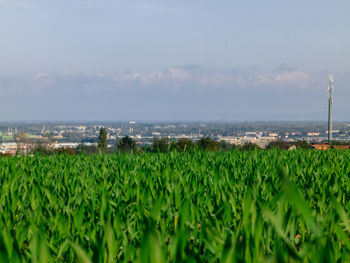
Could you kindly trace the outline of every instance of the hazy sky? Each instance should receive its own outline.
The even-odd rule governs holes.
[[[335,74],[335,119],[350,119],[350,1],[298,0],[139,0],[0,0],[0,120],[235,120],[314,120],[326,119],[327,97],[327,79],[330,71]]]

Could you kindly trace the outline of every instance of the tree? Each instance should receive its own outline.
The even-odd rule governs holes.
[[[103,127],[101,127],[100,130],[99,138],[98,147],[101,152],[106,152],[107,148],[107,133],[105,128]]]
[[[236,145],[228,143],[229,142],[224,141],[220,141],[220,149],[223,151],[229,151],[235,149],[236,149]]]
[[[35,148],[35,153],[39,155],[52,155],[54,154],[54,150],[49,148],[49,147],[48,143],[47,143],[43,141],[38,141],[37,143],[36,141]]]
[[[133,139],[128,136],[126,136],[122,138],[118,141],[117,147],[117,151],[120,152],[136,152],[136,143]]]
[[[211,139],[212,138],[207,137],[206,138],[202,138],[197,142],[197,146],[201,149],[205,151],[216,151],[220,149],[220,143]]]
[[[171,149],[173,150],[175,149],[180,152],[186,151],[190,151],[194,148],[194,144],[192,140],[186,138],[182,138],[177,141],[173,143],[172,142]]]
[[[169,148],[169,142],[168,138],[153,138],[152,148],[152,152],[167,152]]]
[[[254,143],[250,142],[246,142],[245,144],[240,146],[240,149],[243,150],[250,150],[261,149],[261,147]]]
[[[343,145],[350,145],[350,141],[332,141],[331,144],[331,146],[336,145],[336,146]]]
[[[267,145],[266,149],[273,149],[277,148],[281,150],[288,150],[291,145],[291,144],[283,140],[275,140],[277,141],[272,141]]]
[[[15,141],[17,145],[17,152],[20,154],[24,155],[31,154],[34,152],[35,148],[35,143],[26,133],[22,132],[20,133],[15,135],[14,138]]]
[[[61,148],[54,149],[54,154],[62,154],[71,155],[75,155],[76,153],[75,149],[67,147],[59,147]]]
[[[76,153],[79,154],[94,154],[98,153],[98,147],[95,146],[97,145],[89,145],[79,144],[77,148],[76,149]]]
[[[295,144],[297,148],[304,149],[310,149],[311,147],[310,148],[310,143],[309,143],[305,140],[300,140],[295,143]]]

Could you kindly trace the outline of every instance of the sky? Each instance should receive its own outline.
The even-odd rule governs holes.
[[[327,96],[328,74],[334,74],[335,94],[334,119],[339,120],[350,120],[350,1],[298,0],[104,0],[0,0],[0,121],[27,121],[31,120],[68,121],[100,120],[105,121],[135,120],[170,121],[178,120],[195,121],[220,120],[228,121],[327,120]]]

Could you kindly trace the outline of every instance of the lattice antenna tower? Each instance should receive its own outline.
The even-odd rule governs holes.
[[[330,74],[328,80],[329,78],[328,90],[329,94],[328,103],[328,140],[329,142],[332,141],[333,124],[332,107],[334,102],[333,97],[333,93],[334,87],[333,83],[334,81],[333,76],[334,75]]]

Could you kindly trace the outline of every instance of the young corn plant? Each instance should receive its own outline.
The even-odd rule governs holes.
[[[35,156],[7,158],[0,158],[0,262],[195,262],[350,262],[350,255],[350,152],[332,150],[324,151],[304,150],[286,151],[274,150],[264,151],[255,149],[250,151],[206,152],[201,151],[160,153]]]

